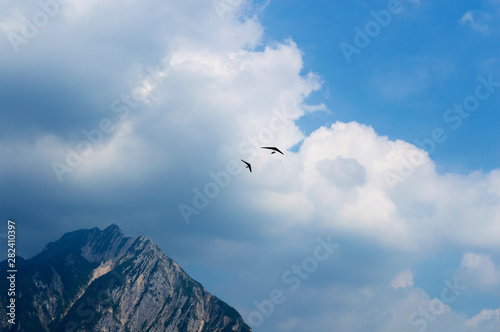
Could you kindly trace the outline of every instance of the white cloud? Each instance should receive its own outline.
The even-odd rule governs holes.
[[[500,284],[500,269],[496,267],[495,263],[492,260],[491,256],[482,254],[477,254],[468,252],[463,255],[460,267],[457,273],[464,282],[477,288],[485,290],[490,290]]]
[[[335,160],[325,159],[319,161],[316,166],[319,173],[329,182],[334,185],[348,189],[357,186],[363,185],[366,178],[366,169],[358,163],[355,159],[349,158],[344,159],[342,156],[338,156]]]
[[[487,325],[487,324],[494,328],[494,326],[498,327],[500,323],[500,307],[499,309],[493,310],[484,309],[477,315],[470,319],[466,321],[466,325],[468,326],[477,328],[481,326]]]
[[[481,248],[498,248],[500,233],[500,170],[467,174],[437,174],[434,163],[427,154],[408,142],[391,140],[366,124],[338,122],[318,129],[306,137],[292,120],[284,124],[276,114],[288,114],[293,121],[308,112],[327,110],[325,105],[307,105],[307,95],[321,87],[321,78],[313,73],[303,74],[303,54],[293,40],[263,44],[263,28],[253,15],[239,17],[237,13],[246,13],[246,2],[220,19],[211,1],[128,1],[126,6],[116,1],[74,2],[42,32],[20,50],[32,68],[47,68],[47,62],[53,66],[50,73],[69,73],[63,85],[72,86],[79,92],[72,103],[95,98],[104,100],[90,121],[98,126],[100,120],[109,117],[119,129],[106,137],[60,187],[76,191],[99,192],[109,184],[118,184],[119,190],[105,198],[121,209],[130,207],[115,197],[128,190],[131,183],[139,183],[132,195],[141,204],[139,196],[155,199],[159,196],[168,206],[155,206],[163,212],[157,219],[161,226],[139,223],[146,216],[136,214],[128,227],[163,235],[172,229],[172,234],[186,242],[186,233],[209,232],[215,248],[220,255],[205,255],[206,261],[227,258],[236,263],[255,259],[251,274],[244,270],[238,273],[254,278],[267,251],[258,251],[263,238],[272,238],[272,246],[265,249],[283,248],[284,252],[304,245],[304,228],[310,233],[352,234],[380,246],[393,249],[430,251],[450,244]],[[413,287],[413,273],[407,270],[383,280],[384,288],[370,284],[346,289],[341,284],[315,289],[314,282],[303,288],[310,307],[319,310],[308,319],[286,317],[281,329],[324,330],[337,322],[340,330],[365,331],[368,323],[381,316],[379,331],[391,331],[407,326],[410,314],[434,300],[422,290]],[[53,160],[65,162],[67,145],[73,148],[84,138],[78,125],[76,130],[63,134],[40,130],[31,142],[0,142],[4,163],[0,164],[1,175],[19,174],[28,178],[36,164],[37,180],[59,185],[50,165]],[[175,207],[181,194],[190,197],[193,186],[202,187],[210,178],[207,173],[223,169],[229,160],[238,160],[244,156],[252,163],[255,172],[232,178],[230,183],[193,222],[191,229],[179,231],[173,225],[185,226]],[[168,74],[157,87],[148,91],[148,102],[132,109],[124,121],[111,111],[112,101],[142,84],[146,66],[158,66]],[[478,277],[475,281],[492,287],[498,284],[498,269],[489,256],[467,253],[462,260],[463,273]],[[403,86],[406,79],[394,71],[380,93],[389,100],[397,100],[427,86],[430,75],[423,69],[416,72],[409,88],[401,88],[393,97],[394,88]],[[398,173],[401,164],[416,151],[421,152],[421,163],[403,182],[392,185],[386,180],[389,172]],[[428,331],[437,331],[447,326],[463,326],[464,318],[446,306],[441,317]],[[227,243],[220,239],[227,235],[226,229],[242,229],[258,239],[255,244]],[[271,155],[258,150],[264,143],[279,146],[286,155]],[[3,65],[25,70],[18,57],[8,57]],[[14,28],[18,22],[3,15],[1,23],[4,29]],[[190,246],[178,245],[179,251],[200,250],[193,240]],[[285,150],[304,140],[297,154]],[[88,227],[88,221],[84,220],[70,227]],[[476,25],[473,14],[463,22]],[[249,280],[249,292],[259,288]],[[268,268],[282,260],[277,255]],[[77,122],[87,113],[74,115]],[[54,116],[52,123],[63,122]]]
[[[192,2],[156,8],[154,0],[140,4],[132,1],[126,18],[117,17],[116,25],[125,27],[125,20],[137,21],[148,11],[163,20],[152,20],[149,30],[154,36],[145,41],[153,51],[147,55],[157,61],[138,62],[132,54],[111,51],[115,56],[101,58],[102,66],[117,78],[111,81],[113,91],[95,122],[96,126],[102,118],[112,117],[115,124],[122,125],[110,108],[112,101],[143,82],[139,74],[147,66],[158,66],[168,74],[157,88],[150,91],[149,102],[131,110],[126,122],[131,131],[116,131],[70,175],[74,180],[124,175],[129,179],[158,176],[177,177],[173,172],[183,165],[204,165],[194,170],[202,186],[209,171],[223,169],[227,161],[248,158],[254,166],[254,176],[246,180],[242,178],[243,192],[248,193],[248,211],[258,209],[276,217],[264,227],[314,223],[333,230],[346,231],[369,237],[386,246],[408,249],[437,246],[447,242],[496,247],[500,233],[500,172],[438,175],[428,155],[411,144],[399,140],[391,141],[368,126],[354,122],[346,123],[338,122],[327,128],[323,126],[306,137],[292,121],[285,125],[277,121],[276,113],[289,114],[291,120],[298,120],[305,112],[325,110],[324,106],[308,106],[304,100],[311,92],[320,88],[321,80],[314,72],[301,75],[303,66],[302,53],[292,40],[266,45],[258,50],[251,48],[261,43],[263,30],[255,17],[239,20],[230,14],[222,21],[210,4],[200,9]],[[85,49],[104,47],[105,34],[100,41],[99,26],[88,26],[88,21],[99,20],[102,10],[113,5],[111,0],[105,3],[95,2],[80,13],[81,21],[54,20],[51,24],[69,27],[35,37],[55,39],[60,44],[68,43],[79,33],[81,45],[63,50],[61,71],[65,71],[64,58],[81,58],[81,73],[88,82],[99,80],[101,71],[93,68],[98,61],[86,61],[82,56]],[[387,181],[387,174],[398,173],[402,163],[416,151],[421,151],[421,164],[404,181],[393,186]],[[76,141],[51,140],[50,147],[44,145],[44,151],[61,151],[56,160],[53,153],[40,161],[63,161],[66,144],[73,147],[83,136],[76,132]],[[289,152],[281,158],[271,158],[257,150],[259,146],[271,144],[286,150],[302,140],[303,144],[297,154]],[[52,51],[42,50],[43,43],[27,44],[33,54],[33,62],[44,63]],[[144,34],[131,34],[129,43],[138,43]],[[44,134],[37,141],[50,142]],[[117,43],[113,46],[118,50],[126,46]],[[197,29],[189,23],[197,19]],[[271,131],[272,125],[281,129]],[[284,213],[288,218],[277,218]],[[38,51],[45,56],[36,57]],[[123,78],[131,82],[124,85]],[[35,144],[32,149],[41,149]]]
[[[329,329],[333,326],[340,331],[360,332],[369,330],[378,332],[389,331],[418,331],[439,332],[449,330],[460,332],[470,332],[471,330],[465,325],[466,317],[454,311],[439,299],[431,297],[421,289],[409,286],[401,291],[375,285],[364,286],[362,290],[345,284],[336,284],[328,287],[324,286],[321,288],[305,287],[295,294],[286,293],[287,300],[284,304],[285,308],[276,307],[278,317],[276,321],[281,322],[282,312],[288,310],[294,305],[300,308],[305,314],[299,313],[285,324],[266,325],[267,331],[280,331],[279,327],[293,327],[292,331],[324,331]],[[485,329],[481,332],[493,332],[494,330]],[[369,297],[365,296],[368,291],[372,295]],[[318,308],[313,311],[307,308]]]
[[[402,272],[395,278],[395,279],[391,281],[391,286],[395,289],[401,288],[405,288],[413,285],[413,274],[410,270],[406,270]]]
[[[434,163],[422,152],[422,162],[409,177],[392,189],[385,176],[390,172],[397,173],[402,162],[417,148],[411,144],[401,141],[390,141],[386,137],[377,135],[373,128],[353,122],[343,123],[337,122],[329,128],[320,128],[305,139],[298,154],[299,159],[291,162],[301,162],[300,171],[294,178],[300,178],[300,187],[293,190],[300,190],[304,201],[310,201],[315,207],[317,220],[330,228],[349,230],[372,237],[385,244],[409,249],[424,245],[439,246],[443,241],[467,243],[471,245],[496,247],[500,228],[497,223],[500,218],[499,194],[500,174],[497,170],[486,174],[474,173],[467,175],[437,174]]]
[[[472,11],[468,11],[459,19],[459,23],[465,24],[466,23],[470,23],[472,24],[474,22],[473,13]]]
[[[469,25],[474,31],[478,31],[479,32],[484,33],[488,32],[489,28],[487,24],[482,22],[484,14],[480,12],[476,11],[467,11],[458,21],[458,23],[466,25]]]

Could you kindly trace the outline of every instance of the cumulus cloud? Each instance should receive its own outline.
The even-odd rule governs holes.
[[[402,272],[395,278],[395,279],[391,281],[391,286],[395,289],[401,288],[405,288],[413,285],[413,274],[410,270],[406,270]]]
[[[484,310],[479,314],[470,318],[454,308],[457,303],[463,303],[468,301],[466,292],[471,292],[465,284],[453,277],[438,281],[433,285],[438,289],[437,296],[433,296],[421,288],[413,285],[413,273],[409,270],[402,271],[391,283],[389,287],[373,281],[356,287],[351,283],[347,283],[341,278],[336,277],[341,273],[342,267],[336,268],[330,267],[330,271],[323,273],[329,276],[329,282],[320,286],[304,281],[305,286],[299,290],[297,295],[286,293],[287,301],[293,302],[295,296],[301,299],[293,303],[300,308],[292,318],[287,317],[288,325],[271,323],[269,330],[277,330],[281,327],[289,327],[294,331],[306,330],[308,327],[323,331],[334,324],[338,329],[348,331],[366,331],[367,321],[371,331],[426,331],[437,332],[449,329],[461,332],[470,332],[474,331],[489,332],[496,331],[498,322],[498,310]],[[339,254],[351,255],[348,251]],[[333,260],[342,259],[337,255]],[[289,309],[285,301],[285,311]],[[277,315],[285,321],[278,311]],[[314,273],[321,274],[321,270]]]
[[[424,151],[411,144],[401,141],[391,141],[386,137],[380,136],[370,127],[353,122],[349,123],[336,122],[330,128],[322,127],[306,137],[298,153],[299,160],[292,160],[301,164],[295,177],[302,179],[298,186],[291,189],[303,196],[302,201],[312,203],[316,211],[315,219],[325,225],[334,229],[348,230],[375,238],[386,245],[410,249],[426,244],[438,245],[444,241],[459,241],[481,246],[497,246],[499,210],[499,171],[487,173],[473,173],[468,175],[438,174],[433,163]],[[416,154],[420,157],[419,163],[398,182],[394,185],[388,181],[387,174],[401,174],[401,166]]]
[[[341,156],[338,156],[335,160],[325,159],[318,162],[317,165],[318,172],[334,185],[347,188],[348,189],[357,185],[361,185],[365,182],[366,174],[366,169],[355,160],[350,158],[345,159]]]
[[[483,327],[488,325],[491,327],[498,327],[498,324],[500,324],[500,308],[495,310],[491,310],[485,309],[475,316],[469,320],[466,321],[466,325],[472,327],[479,328],[477,327],[483,326]]]
[[[490,290],[496,286],[500,285],[500,268],[497,267],[489,255],[467,252],[463,256],[458,273],[462,279],[466,281],[469,284],[480,289]]]
[[[488,32],[489,29],[488,24],[482,22],[482,18],[484,15],[483,13],[476,11],[467,11],[458,21],[458,23],[469,26],[475,31],[479,32],[484,33]]]
[[[293,296],[300,296],[300,303],[294,303],[299,309],[293,317],[285,321],[280,312],[289,309],[287,302],[283,304],[285,308],[276,313],[279,323],[272,323],[265,328],[270,331],[289,331],[304,331],[309,329],[317,331],[326,330],[332,326],[343,331],[361,332],[367,330],[368,326],[371,331],[422,331],[437,332],[449,329],[460,332],[469,332],[473,331],[465,324],[466,319],[463,315],[454,311],[439,298],[434,298],[421,289],[410,286],[402,290],[396,290],[378,285],[365,286],[362,291],[344,284],[339,284],[321,288],[309,288],[301,290],[299,294],[286,294],[288,302],[294,301]],[[480,331],[494,332],[494,329],[485,329]]]
[[[99,56],[106,35],[95,33],[103,27],[87,24],[111,9],[112,1],[88,4],[81,8],[70,2],[60,18],[50,22],[50,26],[66,28],[41,34],[23,46],[34,63],[44,64],[48,56],[62,55],[63,60],[55,66],[57,72],[64,73],[68,59],[80,59],[82,68],[94,68],[99,62],[98,70],[78,69],[76,74],[83,76],[78,86],[82,92],[69,101],[75,103],[85,95],[94,96],[103,104],[71,112],[66,122],[50,121],[43,125],[33,122],[39,128],[30,143],[23,143],[38,163],[45,165],[45,173],[57,180],[50,162],[65,163],[69,149],[76,150],[82,141],[89,140],[82,132],[99,128],[100,121],[109,118],[116,131],[104,135],[101,143],[83,158],[82,164],[63,175],[76,181],[126,175],[128,179],[151,177],[161,173],[168,178],[176,178],[175,172],[185,164],[204,165],[193,169],[195,175],[182,190],[189,193],[197,180],[202,186],[209,171],[223,168],[229,160],[250,159],[260,177],[244,183],[252,195],[248,209],[258,208],[276,216],[286,212],[290,217],[276,222],[293,224],[314,222],[335,230],[344,230],[368,236],[385,245],[413,250],[427,244],[438,245],[442,241],[497,247],[499,210],[499,172],[473,173],[468,175],[438,174],[432,161],[423,150],[407,142],[390,140],[369,126],[354,122],[346,123],[338,122],[329,127],[322,127],[305,137],[294,122],[307,112],[324,110],[324,105],[312,106],[305,102],[308,95],[322,86],[319,76],[313,73],[301,74],[303,63],[300,48],[291,40],[255,49],[261,43],[263,30],[255,17],[237,18],[247,4],[240,2],[241,9],[226,14],[222,21],[211,6],[199,8],[192,3],[166,5],[156,10],[154,1],[139,4],[131,1],[128,17],[134,20],[153,15],[148,30],[154,34],[141,41],[145,31],[132,34],[125,44],[116,39],[110,54],[94,63],[83,58],[84,48],[95,49],[94,56]],[[303,140],[300,150],[276,161],[257,153],[259,146],[271,143],[286,150]],[[147,68],[157,68],[165,77],[151,90],[144,82],[149,74]],[[150,47],[139,62],[136,53],[122,55],[116,50],[131,47],[126,44],[137,44],[140,48]],[[54,104],[51,100],[40,100],[39,107],[52,110],[56,119],[65,111],[64,105]],[[105,77],[105,94],[95,87],[94,81],[101,80],[104,68],[111,73]],[[77,37],[82,45],[73,49],[57,47]],[[23,119],[22,111],[18,118],[6,118],[3,126],[16,125]],[[55,36],[60,37],[50,51],[42,43]],[[403,163],[418,158],[420,162],[409,171]],[[124,18],[117,17],[114,24],[127,30]],[[136,97],[134,87],[144,88],[148,95]],[[67,23],[63,18],[67,15],[77,15],[78,19]],[[5,150],[7,159],[18,160],[11,150]],[[181,22],[181,17],[186,17],[199,28]],[[196,153],[182,153],[193,146],[197,146]],[[9,63],[20,66],[13,57]],[[20,106],[11,103],[13,111]],[[397,182],[389,181],[395,174]],[[64,79],[58,85],[68,85]]]
[[[478,172],[467,174],[439,174],[426,152],[411,143],[390,139],[368,125],[357,122],[337,122],[305,135],[294,122],[306,113],[327,110],[325,104],[309,105],[307,97],[322,86],[319,74],[303,71],[303,53],[293,39],[269,43],[249,1],[231,1],[221,17],[211,1],[128,1],[126,5],[115,0],[102,1],[70,1],[15,54],[7,38],[0,41],[1,54],[7,54],[0,65],[0,80],[6,89],[0,98],[3,111],[0,115],[0,179],[4,188],[16,188],[1,198],[18,219],[26,220],[23,232],[29,257],[56,236],[47,230],[58,229],[61,233],[79,228],[108,225],[112,220],[122,226],[126,234],[146,234],[189,267],[198,264],[217,266],[217,275],[226,270],[234,287],[220,286],[223,296],[240,301],[234,289],[247,296],[237,305],[248,311],[257,292],[271,280],[292,264],[307,248],[307,239],[328,233],[351,245],[352,255],[343,258],[341,267],[333,260],[321,266],[315,280],[301,289],[300,301],[284,304],[291,312],[276,329],[325,330],[335,324],[348,331],[365,331],[377,316],[379,332],[407,326],[410,315],[436,300],[413,284],[413,272],[392,261],[400,252],[418,252],[424,256],[443,246],[467,245],[472,248],[497,248],[500,231],[500,171]],[[241,158],[250,160],[255,170],[230,177],[227,184],[194,217],[187,227],[178,211],[178,203],[192,204],[195,189],[202,189],[232,161],[239,163]],[[493,288],[498,282],[498,269],[489,256],[466,253],[460,270]],[[23,33],[23,15],[29,19],[41,8],[15,3],[13,10],[0,13],[0,27],[5,32]],[[465,318],[445,306],[436,309],[444,319],[429,326],[429,331],[451,326],[463,329]],[[388,261],[377,275],[368,254],[391,253],[378,261]],[[259,148],[264,145],[278,145],[286,155],[270,155]],[[53,169],[54,161],[69,167],[61,183]],[[292,305],[303,300],[309,306],[307,319]],[[423,71],[412,87],[425,87],[429,76]],[[394,82],[404,81],[396,74],[390,74]],[[287,151],[301,141],[298,152]],[[363,253],[355,252],[364,242]],[[401,97],[412,93],[402,89]],[[354,279],[357,285],[344,286]]]

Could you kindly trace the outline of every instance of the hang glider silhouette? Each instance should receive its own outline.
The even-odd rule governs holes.
[[[276,147],[262,147],[260,148],[267,149],[274,151],[270,153],[273,154],[275,154],[277,152],[282,153],[280,154],[284,155],[283,152],[282,152]]]
[[[246,168],[248,168],[251,173],[252,171],[251,164],[241,159],[242,162],[246,164]]]

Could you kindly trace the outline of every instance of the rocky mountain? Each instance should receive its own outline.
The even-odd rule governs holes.
[[[237,311],[205,290],[201,284],[192,279],[152,241],[142,236],[136,238],[124,237],[118,226],[112,225],[102,231],[97,228],[76,231],[63,235],[58,241],[48,244],[41,253],[28,260],[17,259],[16,301],[16,325],[8,324],[6,293],[2,295],[2,304],[0,308],[1,331],[149,331],[208,332],[251,331]],[[8,289],[8,279],[4,276],[0,279],[1,289]],[[7,271],[7,262],[0,264],[2,275]]]

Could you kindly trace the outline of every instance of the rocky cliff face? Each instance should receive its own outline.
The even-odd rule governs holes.
[[[236,310],[206,291],[202,285],[192,279],[152,241],[142,236],[135,238],[124,237],[117,225],[112,225],[102,231],[96,228],[67,233],[54,243],[49,243],[42,253],[28,260],[18,262],[16,325],[11,327],[7,322],[5,297],[0,308],[1,330],[24,331],[179,331],[208,332],[251,331]],[[5,276],[0,282],[3,290],[7,285]],[[2,262],[0,268],[6,272],[6,262]]]

